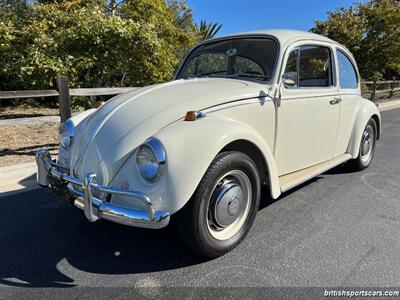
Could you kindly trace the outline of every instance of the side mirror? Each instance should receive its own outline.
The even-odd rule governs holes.
[[[295,87],[297,84],[297,72],[287,72],[282,75],[282,80],[283,84],[287,87]]]

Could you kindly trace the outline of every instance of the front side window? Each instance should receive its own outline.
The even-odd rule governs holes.
[[[301,47],[292,51],[289,56],[285,71],[286,76],[292,78],[297,83],[296,86],[303,87],[328,87],[333,85],[332,66],[331,53],[329,48],[321,46],[301,46]]]
[[[227,40],[214,42],[205,44],[198,47],[192,52],[178,73],[177,79],[184,79],[206,77],[240,78],[261,81],[269,81],[274,71],[277,54],[277,45],[274,40],[266,38],[237,38]]]
[[[330,52],[329,48],[325,47],[317,46],[302,46],[300,49],[299,79],[299,87],[327,87],[332,85],[331,66]]]
[[[339,70],[339,74],[340,88],[345,89],[355,89],[358,87],[358,83],[357,74],[354,66],[347,56],[340,50],[336,51]]]

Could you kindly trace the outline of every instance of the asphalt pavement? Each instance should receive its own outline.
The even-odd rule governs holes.
[[[233,251],[215,260],[206,260],[192,253],[182,242],[173,226],[160,230],[136,229],[104,221],[93,223],[88,222],[81,211],[65,203],[46,189],[0,195],[0,298],[24,293],[26,287],[148,287],[156,288],[171,287],[300,287],[304,286],[319,287],[374,287],[399,286],[400,280],[400,108],[382,113],[382,137],[378,143],[372,165],[366,170],[354,173],[349,171],[346,166],[340,166],[283,195],[273,202],[265,193],[256,220],[246,239]],[[16,287],[16,289],[7,289],[3,287]]]

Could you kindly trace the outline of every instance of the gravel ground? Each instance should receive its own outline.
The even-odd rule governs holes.
[[[58,122],[51,122],[54,117],[59,115],[59,108],[31,107],[0,107],[0,167],[2,167],[29,162],[33,162],[35,153],[40,148],[48,148],[52,154],[56,154],[58,139]]]
[[[36,150],[40,148],[46,148],[50,150],[50,153],[55,154],[57,153],[58,139],[58,130],[59,122],[52,122],[50,123],[45,123],[33,125],[0,126],[0,167],[3,167],[22,163],[33,162]]]
[[[59,109],[57,108],[50,108],[38,107],[24,108],[16,107],[18,108],[10,107],[3,107],[5,108],[0,108],[0,120],[8,119],[21,118],[33,117],[48,116],[55,116],[59,115]]]

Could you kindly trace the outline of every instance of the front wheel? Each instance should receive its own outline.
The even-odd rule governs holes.
[[[371,118],[364,129],[361,140],[360,144],[360,148],[358,157],[350,161],[351,166],[353,170],[358,171],[367,168],[370,164],[374,155],[377,136],[377,126],[375,120]]]
[[[217,257],[229,251],[241,242],[248,232],[256,216],[260,199],[260,180],[257,167],[251,158],[241,152],[223,152],[216,157],[204,175],[192,198],[186,205],[178,216],[179,229],[186,243],[199,254],[211,258]]]

